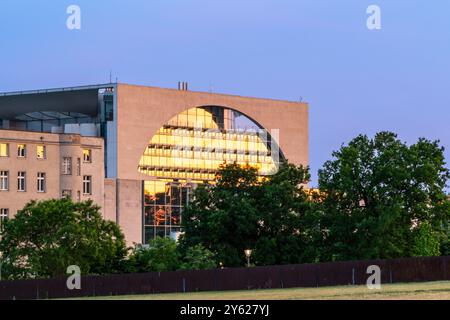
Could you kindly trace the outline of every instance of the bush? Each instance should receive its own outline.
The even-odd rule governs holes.
[[[173,271],[179,268],[179,255],[175,241],[169,238],[164,238],[158,237],[153,239],[148,246],[144,246],[140,245],[136,246],[131,255],[128,262],[129,266],[128,271],[133,272],[150,272],[154,271],[158,272],[167,271]]]
[[[187,250],[180,267],[181,270],[195,270],[212,269],[217,267],[217,264],[215,260],[215,255],[211,251],[206,249],[203,245],[199,244],[188,248]]]

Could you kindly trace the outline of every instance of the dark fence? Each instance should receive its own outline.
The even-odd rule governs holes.
[[[0,299],[44,299],[77,297],[164,293],[208,291],[240,290],[274,288],[307,287],[313,287],[343,285],[358,285],[365,284],[369,276],[366,272],[368,266],[375,265],[380,266],[382,283],[415,282],[450,280],[450,256],[444,257],[427,257],[384,260],[356,261],[293,265],[274,266],[247,268],[236,268],[195,271],[158,272],[138,274],[127,274],[100,276],[86,276],[82,277],[80,290],[68,290],[66,284],[66,278],[34,280],[6,281],[0,282]]]

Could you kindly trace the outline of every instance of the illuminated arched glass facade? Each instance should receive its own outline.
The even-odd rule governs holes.
[[[144,181],[144,238],[145,243],[157,236],[175,236],[180,230],[181,216],[183,206],[188,203],[192,188],[199,183],[209,183],[213,181],[220,165],[228,163],[236,163],[242,165],[249,165],[257,167],[260,175],[267,175],[275,171],[281,156],[278,147],[271,139],[269,133],[243,114],[232,109],[215,106],[207,106],[188,109],[169,120],[152,138],[140,160],[138,171],[151,177],[151,181]]]

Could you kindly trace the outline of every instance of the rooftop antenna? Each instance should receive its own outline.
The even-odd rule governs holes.
[[[112,83],[112,72],[110,69],[110,77],[109,75],[110,80],[109,83]]]
[[[299,98],[299,102],[302,102],[303,101],[303,97],[301,95]]]

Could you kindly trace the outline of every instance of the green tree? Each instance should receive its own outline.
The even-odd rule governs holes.
[[[428,221],[424,221],[421,225],[414,229],[413,234],[413,246],[411,250],[412,256],[438,256],[441,254],[440,249],[440,241],[438,233],[434,231],[432,227]]]
[[[277,173],[264,180],[261,185],[261,190],[257,195],[256,201],[259,214],[258,240],[255,245],[254,260],[256,264],[261,265],[282,264],[312,262],[316,260],[316,251],[311,249],[315,236],[317,221],[314,217],[315,208],[313,202],[309,200],[309,194],[304,190],[304,186],[310,179],[309,170],[300,166],[284,163],[280,167]]]
[[[200,185],[195,191],[194,198],[183,214],[183,226],[185,234],[181,238],[181,246],[188,247],[200,244],[212,251],[217,253],[217,260],[227,266],[239,266],[244,263],[243,250],[249,247],[253,247],[256,241],[258,233],[258,214],[255,195],[258,191],[259,182],[257,176],[257,170],[250,167],[242,168],[237,165],[228,165],[220,170],[215,185]]]
[[[71,265],[79,266],[83,274],[95,273],[95,274],[119,272],[122,268],[122,262],[127,252],[124,237],[120,229],[115,223],[103,220],[98,207],[90,201],[75,203],[68,199],[35,202],[31,201],[12,219],[6,222],[0,243],[0,250],[3,261],[3,276],[12,279],[61,276],[66,274],[67,267]]]
[[[432,237],[422,245],[431,245],[430,249],[422,247],[419,251],[437,253],[434,239],[439,239],[440,243],[448,239],[447,231],[450,214],[450,205],[444,192],[450,171],[445,167],[444,151],[437,141],[429,141],[422,138],[416,143],[410,146],[400,141],[394,133],[380,132],[372,140],[364,135],[360,135],[338,151],[333,152],[334,159],[326,162],[319,172],[319,186],[322,193],[323,214],[320,218],[320,226],[323,237],[321,255],[322,260],[366,259],[373,258],[391,258],[415,255],[417,234],[414,230],[415,225],[429,226],[429,230],[421,232],[419,238]]]
[[[214,254],[208,249],[204,248],[202,244],[199,244],[188,248],[183,256],[182,262],[180,266],[180,270],[194,270],[213,269],[217,267],[217,264],[214,258]]]
[[[176,242],[170,238],[158,237],[152,240],[151,240],[148,246],[143,246],[139,245],[135,247],[129,259],[128,263],[130,267],[130,272],[148,272],[157,271],[155,272],[172,271],[177,270],[180,264],[179,255]]]
[[[248,166],[244,167],[234,164],[222,166],[217,176],[215,184],[208,186],[201,186],[196,189],[193,200],[184,212],[183,219],[183,226],[185,233],[181,240],[181,246],[188,247],[201,244],[216,254],[216,263],[222,263],[226,266],[242,266],[247,262],[243,251],[249,248],[254,250],[252,261],[259,265],[290,263],[314,260],[312,250],[305,250],[306,242],[311,240],[309,221],[306,217],[311,207],[307,195],[303,189],[303,184],[309,180],[309,174],[307,169],[287,164],[283,164],[275,175],[263,179],[258,177],[257,169]]]

